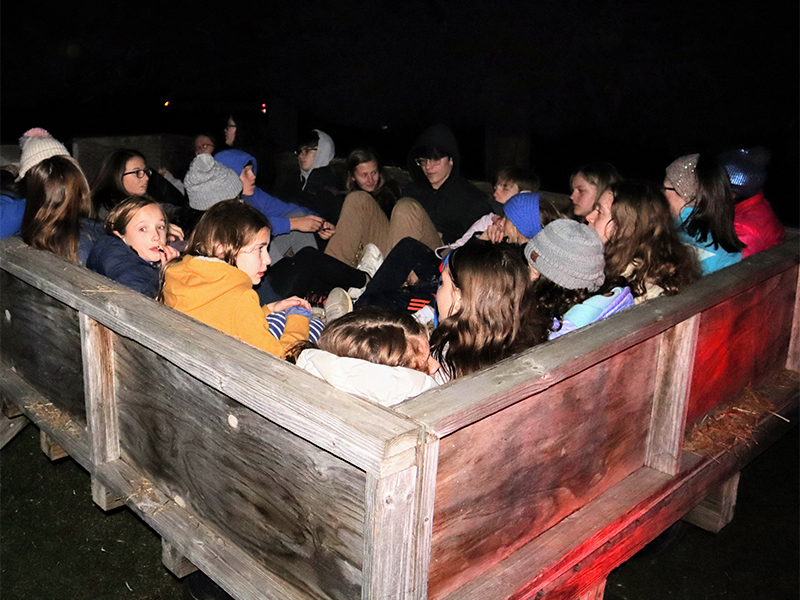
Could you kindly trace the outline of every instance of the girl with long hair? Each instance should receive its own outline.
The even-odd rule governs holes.
[[[72,157],[59,155],[43,160],[29,169],[25,176],[27,199],[21,229],[22,239],[30,246],[51,252],[72,262],[85,264],[94,242],[103,235],[102,226],[93,220],[94,214],[88,183],[78,163]]]
[[[530,285],[529,271],[519,248],[506,244],[498,244],[476,241],[455,250],[448,255],[442,270],[442,281],[435,297],[440,321],[431,338],[431,354],[442,365],[442,373],[445,379],[460,377],[482,369],[546,339],[546,328],[536,326],[531,320],[535,315],[528,310],[530,306],[527,295]]]
[[[637,303],[665,294],[674,295],[701,276],[695,253],[681,243],[673,224],[668,203],[660,187],[653,183],[640,181],[627,181],[613,184],[609,192],[603,195],[587,218],[588,223],[598,234],[604,244],[606,289],[609,285],[629,285]]]
[[[677,159],[667,167],[663,186],[681,241],[693,247],[697,253],[703,276],[740,261],[744,245],[737,237],[734,226],[735,211],[728,174],[712,155],[691,154]]]
[[[570,198],[573,204],[573,215],[581,222],[593,209],[596,202],[609,188],[613,184],[623,179],[613,165],[603,162],[597,162],[584,165],[574,172],[570,179],[570,185],[571,193]]]

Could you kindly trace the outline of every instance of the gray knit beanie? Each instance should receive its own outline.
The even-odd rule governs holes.
[[[194,158],[184,179],[184,183],[191,207],[197,210],[205,211],[219,202],[236,198],[243,189],[242,183],[238,175],[231,169],[215,160],[210,154],[200,154]]]
[[[680,196],[688,203],[695,199],[699,188],[698,180],[695,172],[700,154],[692,154],[678,158],[666,168],[665,179],[670,182]]]
[[[567,289],[587,289],[592,292],[597,291],[604,282],[604,269],[605,265],[603,244],[597,232],[586,225],[567,219],[557,219],[549,224],[525,245],[524,253],[530,264],[546,278]],[[538,256],[532,257],[534,251]]]
[[[26,132],[20,139],[21,154],[20,165],[20,171],[15,181],[20,181],[26,174],[29,170],[46,159],[56,156],[70,156],[65,146],[50,135],[46,130],[39,128],[34,128]]]

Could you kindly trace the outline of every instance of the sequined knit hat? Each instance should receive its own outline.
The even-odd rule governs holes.
[[[688,203],[695,199],[699,188],[698,180],[695,171],[700,154],[691,154],[679,158],[670,164],[666,169],[666,180],[670,182],[680,196]]]

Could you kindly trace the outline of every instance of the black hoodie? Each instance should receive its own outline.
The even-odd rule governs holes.
[[[491,212],[490,199],[459,173],[460,155],[456,140],[452,132],[446,125],[438,124],[431,127],[421,134],[408,156],[408,168],[413,181],[404,188],[403,195],[416,199],[426,210],[436,228],[442,235],[444,243],[449,244],[460,238],[473,223],[483,216]],[[433,147],[448,155],[453,161],[452,171],[449,176],[437,190],[432,187],[421,168],[415,163],[415,159],[419,158],[417,149],[424,146]]]

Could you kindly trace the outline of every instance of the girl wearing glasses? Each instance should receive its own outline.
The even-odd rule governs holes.
[[[663,187],[681,241],[695,249],[700,263],[702,274],[705,275],[741,260],[744,246],[737,236],[734,226],[734,216],[735,212],[728,175],[712,155],[691,154],[677,159],[667,167]]]

